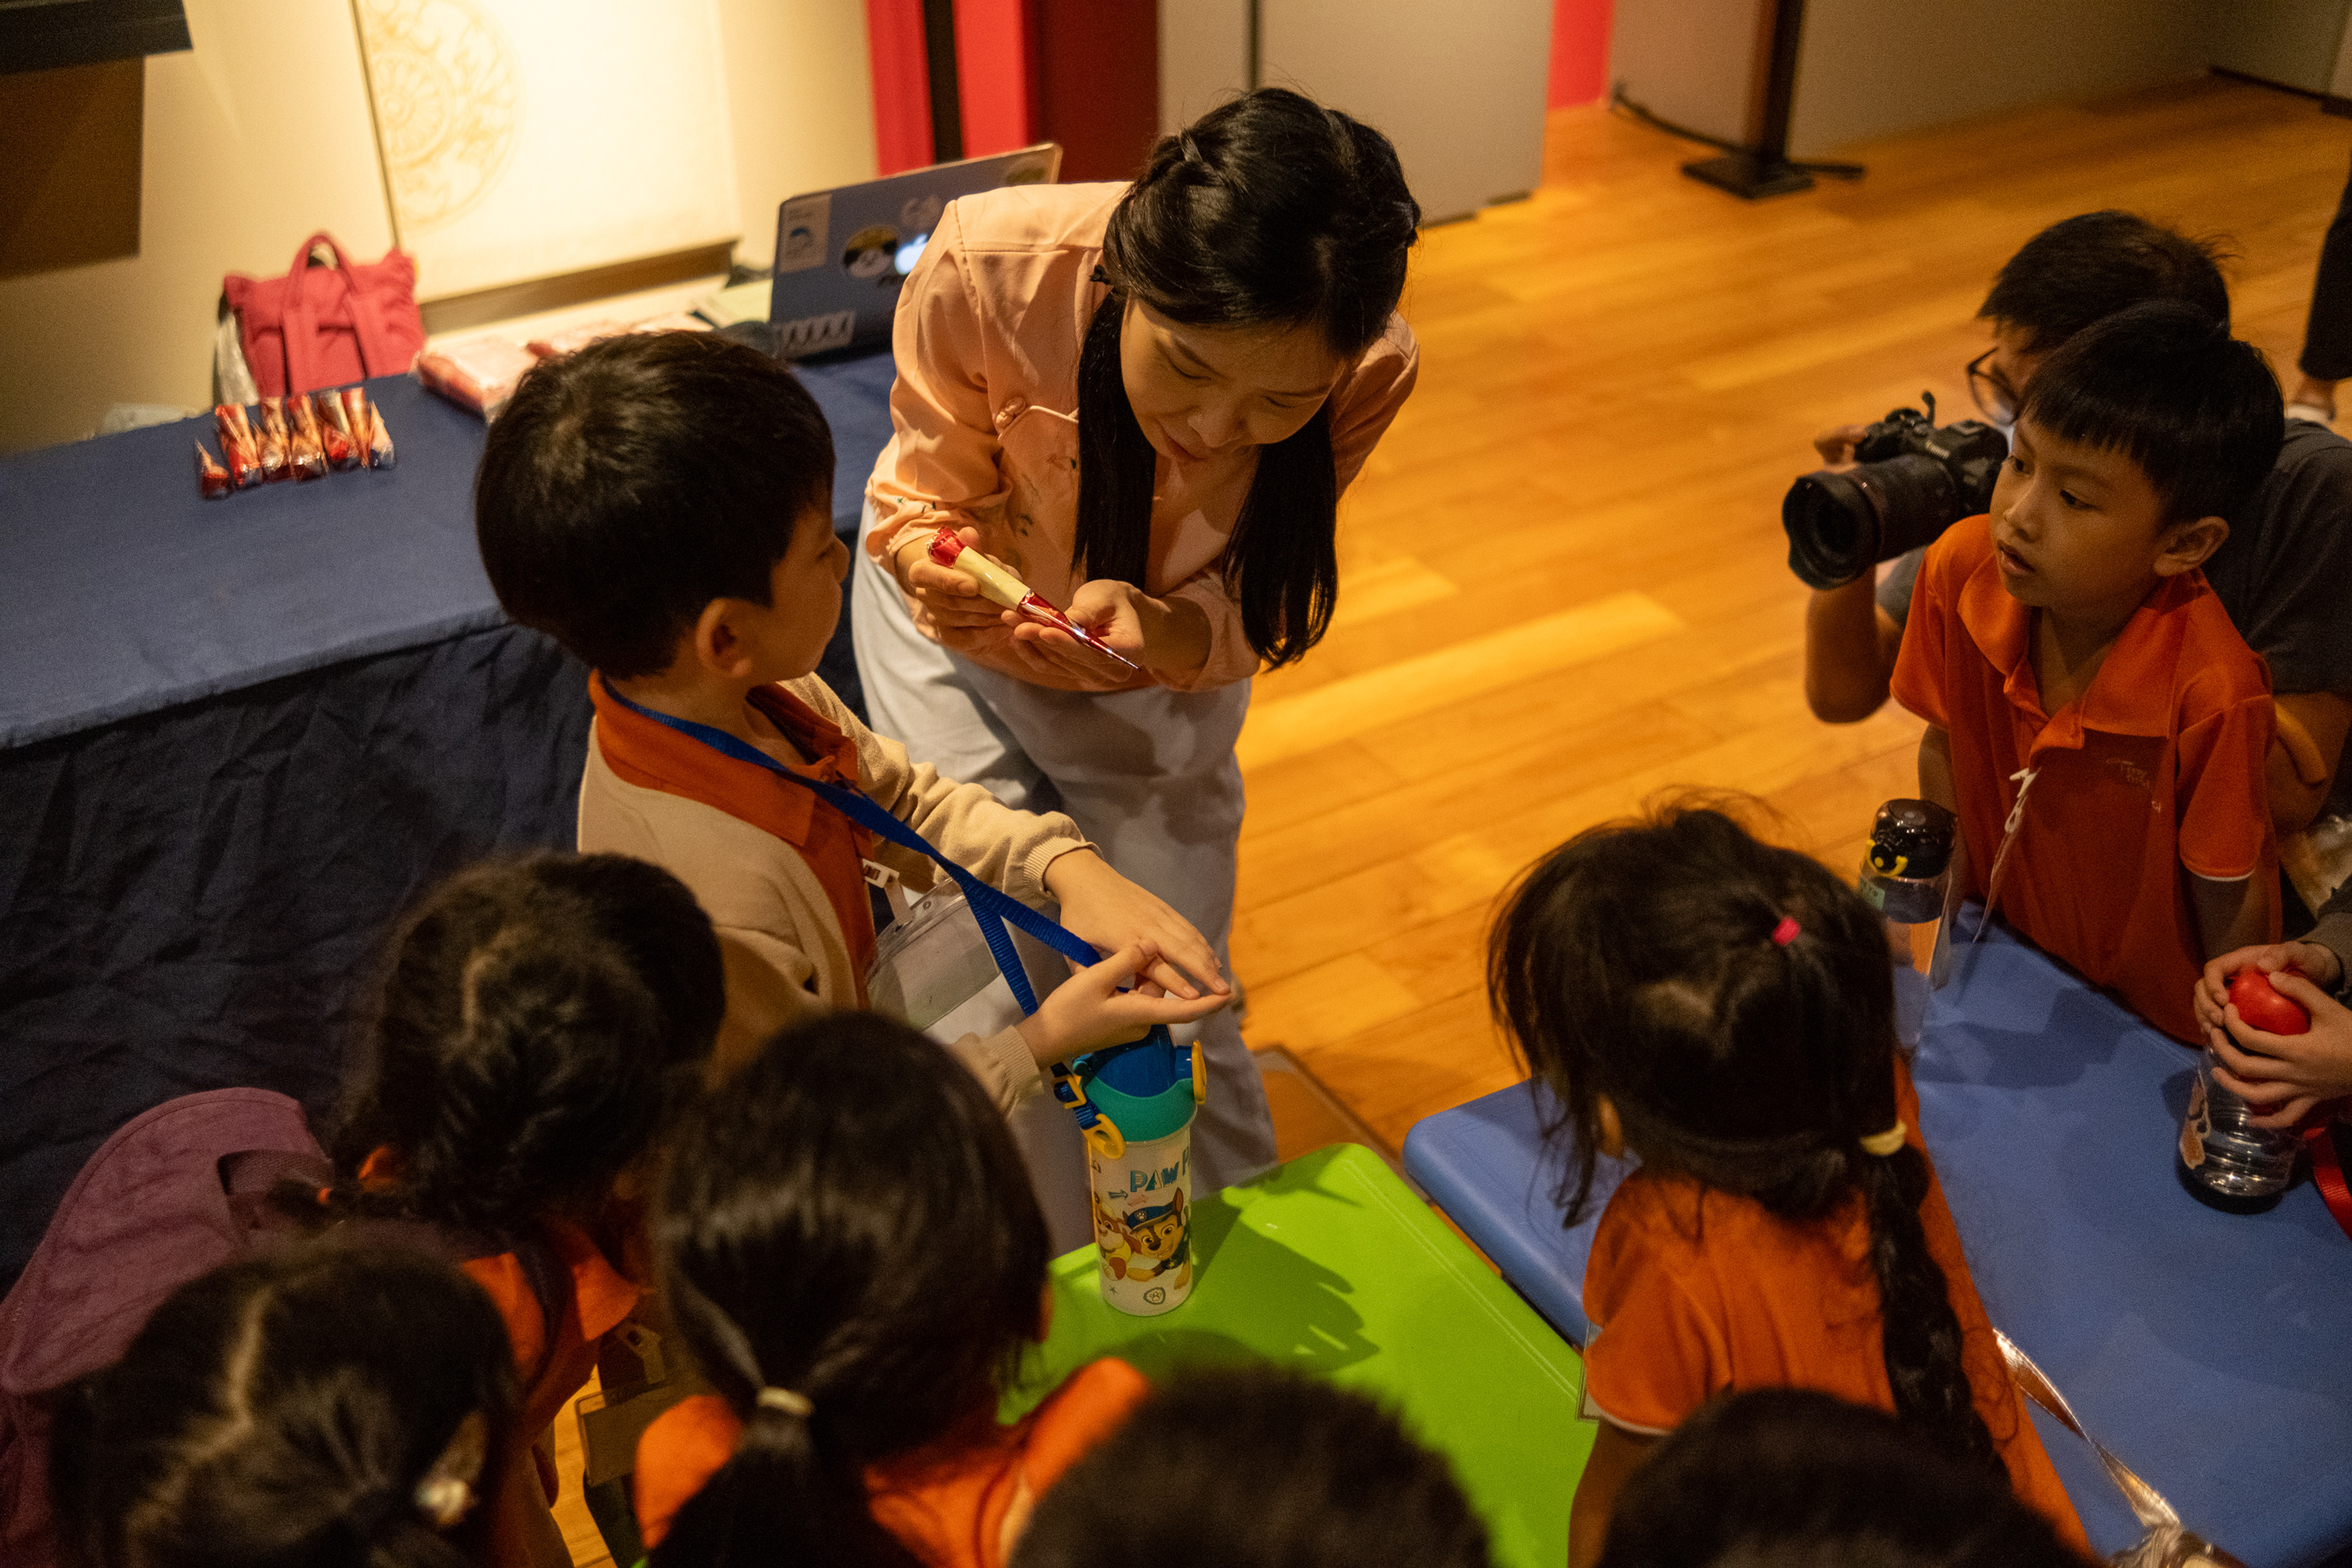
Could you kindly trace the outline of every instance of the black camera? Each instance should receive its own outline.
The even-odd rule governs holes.
[[[1998,429],[1970,418],[1939,428],[1934,424],[1935,398],[1923,393],[1927,414],[1904,406],[1867,428],[1853,448],[1856,467],[1843,472],[1819,471],[1799,478],[1783,500],[1783,525],[1790,541],[1789,565],[1802,581],[1815,589],[1832,588],[1856,579],[1878,563],[1934,541],[1952,522],[1987,510],[2009,443]]]

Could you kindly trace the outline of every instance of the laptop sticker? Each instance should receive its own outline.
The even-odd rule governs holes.
[[[779,274],[806,270],[824,265],[829,252],[830,192],[796,198],[784,204],[781,227],[782,237],[774,262],[774,271]]]

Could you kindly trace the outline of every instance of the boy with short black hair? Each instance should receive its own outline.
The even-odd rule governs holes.
[[[2341,611],[2352,590],[2352,443],[2321,425],[2296,419],[2290,409],[2284,442],[2256,498],[2231,518],[2231,536],[2203,565],[2209,586],[2272,674],[2276,730],[2265,773],[2274,825],[2282,835],[2298,830],[2352,794],[2337,776],[2347,728],[2352,726],[2352,618]],[[2110,210],[2071,216],[2039,231],[2001,266],[1978,313],[1990,343],[1967,368],[1981,416],[2005,427],[2012,419],[2020,393],[2042,358],[2086,326],[2132,306],[2166,299],[2192,305],[2225,326],[2231,320],[2228,290],[2219,264],[2229,258],[2219,238],[2193,238],[2132,213]],[[1806,616],[1805,689],[1815,716],[1835,723],[1865,719],[1885,701],[1921,552],[1905,553],[1874,584],[1870,574],[1811,595]],[[1816,437],[1816,448],[1832,466],[1849,461],[1859,426],[1844,426]]]
[[[1955,524],[1928,550],[1893,680],[1896,698],[1931,724],[1920,745],[1920,792],[1959,814],[1969,889],[2031,939],[2180,1040],[2200,1040],[2191,996],[2204,958],[2277,935],[2276,862],[2263,776],[2273,724],[2268,676],[2207,585],[2199,566],[2221,544],[2276,458],[2284,424],[2277,384],[2258,353],[2191,305],[2159,301],[2114,314],[2077,334],[2043,361],[2028,385],[1989,517]]]
[[[945,779],[862,724],[813,672],[838,619],[847,551],[829,526],[834,447],[821,411],[788,368],[747,347],[701,334],[659,333],[614,338],[533,369],[491,429],[475,489],[478,540],[491,584],[512,618],[545,631],[591,665],[594,721],[581,792],[580,848],[629,854],[664,867],[691,888],[716,926],[725,961],[727,1005],[717,1057],[738,1061],[783,1026],[822,1010],[862,1005],[876,936],[866,868],[874,861],[920,889],[932,881],[926,858],[872,837],[832,805],[739,752],[746,748],[805,778],[857,788],[978,877],[1033,906],[1056,902],[1069,929],[1115,955],[1054,990],[1034,1016],[986,1040],[969,1034],[951,1047],[1006,1110],[1042,1084],[1037,1065],[1207,1014],[1229,995],[1212,949],[1174,910],[1112,869],[1064,816],[1010,810],[980,787]]]

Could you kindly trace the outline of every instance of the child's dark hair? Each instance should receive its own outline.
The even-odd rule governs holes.
[[[546,854],[474,866],[440,883],[406,918],[393,940],[362,1073],[330,1148],[335,1176],[326,1200],[331,1213],[417,1220],[512,1236],[557,1207],[595,1205],[623,1171],[645,1158],[671,1106],[685,1100],[713,1045],[724,1006],[723,963],[710,923],[689,890],[667,871],[625,856]],[[391,1150],[390,1167],[362,1173],[377,1149]]]
[[[1151,1394],[1114,1435],[1088,1452],[1045,1496],[1012,1559],[1013,1568],[1087,1568],[1105,1560],[1108,1542],[1126,1568],[1186,1568],[1206,1563],[1223,1568],[1353,1568],[1376,1562],[1389,1568],[1488,1568],[1488,1538],[1444,1458],[1413,1441],[1394,1416],[1360,1394],[1267,1365],[1189,1373]]]
[[[1869,1256],[1882,1298],[1884,1355],[1898,1415],[1948,1453],[1990,1468],[2000,1465],[1963,1367],[1961,1330],[1918,1216],[1931,1171],[1916,1147],[1877,1157],[1860,1145],[1898,1121],[1892,968],[1883,920],[1860,895],[1808,856],[1762,844],[1720,809],[1684,802],[1643,820],[1605,825],[1579,835],[1538,863],[1507,898],[1489,942],[1489,991],[1497,1014],[1560,1108],[1547,1137],[1568,1142],[1572,1162],[1559,1192],[1573,1225],[1589,1201],[1605,1096],[1643,1166],[1754,1199],[1777,1216],[1800,1220],[1834,1215],[1859,1193],[1870,1232]]]
[[[1079,369],[1080,489],[1076,542],[1088,576],[1144,584],[1157,455],[1133,415],[1120,371],[1119,342],[1126,303],[1135,299],[1174,322],[1202,327],[1314,326],[1337,357],[1351,363],[1380,337],[1401,296],[1420,216],[1392,146],[1379,132],[1283,88],[1262,88],[1213,110],[1180,134],[1162,138],[1108,223],[1102,260],[1111,290],[1093,315]],[[1336,478],[1328,402],[1295,436],[1261,450],[1255,478],[1223,557],[1223,579],[1240,602],[1248,643],[1276,668],[1302,657],[1325,633],[1337,598]]]
[[[2132,213],[2106,210],[2071,216],[2039,232],[2002,266],[1978,316],[2023,331],[2025,353],[2048,353],[2084,328],[2120,310],[2151,300],[2176,300],[2193,307],[2226,330],[2231,319],[2228,290],[2218,264],[2229,256],[2221,240],[2193,240]]]
[[[828,512],[835,453],[824,416],[788,367],[751,348],[706,333],[669,331],[621,335],[541,364],[528,373],[490,430],[475,484],[476,532],[484,567],[501,605],[514,620],[546,632],[585,662],[616,678],[665,669],[703,608],[719,597],[769,605],[772,570],[789,550],[798,521],[813,510]]]
[[[1714,1400],[1683,1422],[1643,1462],[1615,1501],[1598,1568],[2089,1568],[2045,1519],[1979,1468],[1956,1464],[1885,1415],[1811,1390],[1766,1388]]]
[[[49,1456],[57,1519],[66,1559],[85,1568],[200,1568],[218,1564],[349,1564],[355,1568],[450,1568],[480,1559],[518,1396],[502,1320],[481,1289],[444,1262],[394,1247],[360,1250],[321,1241],[238,1262],[183,1286],[156,1308],[121,1361],[62,1391]],[[454,1500],[419,1489],[442,1473],[467,1484]],[[466,1509],[461,1521],[441,1525],[435,1508]]]
[[[2275,463],[2285,435],[2281,388],[2260,352],[2191,307],[2177,302],[2152,302],[2117,312],[2080,331],[2043,360],[2023,391],[2020,417],[2064,440],[2125,454],[2141,469],[2165,503],[2167,523],[2187,522],[2207,516],[2240,520]]]
[[[1050,1244],[1024,1163],[1000,1111],[949,1052],[905,1026],[871,1014],[843,1012],[786,1030],[684,1118],[672,1143],[652,1226],[665,1300],[694,1362],[744,1426],[735,1454],[679,1512],[652,1562],[707,1568],[778,1562],[914,1568],[919,1560],[870,1515],[866,1468],[923,1447],[965,1421],[988,1418],[1023,1347],[1037,1338]],[[779,1407],[761,1389],[783,1390],[807,1403],[807,1415]]]

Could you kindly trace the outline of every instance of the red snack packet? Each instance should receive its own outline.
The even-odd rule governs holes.
[[[394,444],[383,422],[380,411],[369,399],[363,388],[355,386],[346,389],[341,395],[350,420],[354,440],[366,448],[373,468],[388,468],[394,466],[395,457]]]
[[[300,482],[324,478],[329,469],[321,443],[320,432],[309,398],[297,395],[287,400],[290,427],[289,450],[296,479]]]
[[[501,410],[522,376],[539,362],[522,346],[495,336],[483,336],[437,348],[429,348],[414,362],[416,376],[431,390],[488,418]]]
[[[323,451],[330,467],[338,469],[350,469],[363,467],[365,459],[363,447],[353,438],[339,392],[330,390],[312,394],[311,398],[320,432]]]
[[[225,498],[234,487],[231,476],[199,442],[194,442],[194,447],[197,463],[197,472],[201,495],[206,500]]]
[[[257,434],[257,451],[265,482],[277,482],[292,478],[288,441],[288,432],[280,398],[266,396],[261,399],[259,427]]]
[[[226,466],[236,489],[249,488],[264,481],[253,433],[242,405],[223,405],[215,406],[215,424]]]

